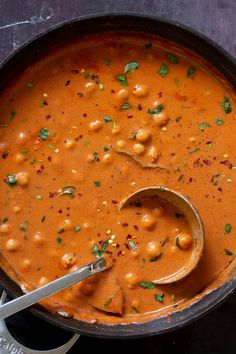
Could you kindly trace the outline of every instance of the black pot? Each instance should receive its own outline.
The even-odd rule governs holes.
[[[63,23],[37,36],[22,46],[5,60],[0,67],[0,89],[4,88],[10,80],[14,79],[17,75],[42,56],[48,51],[81,35],[112,31],[139,32],[149,33],[160,36],[191,50],[206,59],[212,66],[216,68],[227,81],[236,89],[236,61],[226,52],[219,46],[198,33],[177,23],[172,22],[149,16],[143,16],[132,14],[120,14],[95,15],[83,17]],[[205,295],[193,304],[185,309],[164,317],[144,323],[117,325],[110,326],[99,324],[91,324],[69,318],[65,318],[58,315],[49,313],[47,310],[39,306],[35,306],[30,310],[36,315],[57,326],[67,330],[87,335],[106,338],[131,338],[148,336],[158,334],[179,328],[195,320],[212,309],[223,301],[233,292],[236,287],[236,279],[231,279],[215,290]],[[0,272],[0,281],[11,297],[21,296],[22,292],[18,285],[11,280],[1,269]]]

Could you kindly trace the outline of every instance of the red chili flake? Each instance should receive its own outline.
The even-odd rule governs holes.
[[[97,236],[100,237],[102,235],[99,233],[97,233]]]
[[[98,243],[101,245],[104,243],[103,239],[102,241],[101,239]]]
[[[87,113],[85,113],[84,112],[83,117],[87,117]]]
[[[51,156],[47,156],[49,157],[47,158],[50,163],[52,159]]]
[[[58,212],[59,213],[61,214],[62,212],[61,208]]]
[[[111,93],[113,93],[114,95],[115,91],[114,89],[113,89],[111,89]]]
[[[73,74],[78,74],[79,72],[80,71],[76,69],[72,69],[71,72]]]
[[[212,140],[210,140],[205,143],[207,144],[211,144],[212,142]]]
[[[77,94],[79,97],[83,97],[83,93],[82,92],[78,92]]]
[[[42,170],[44,170],[45,166],[44,168],[44,165],[41,165],[40,168]]]
[[[205,160],[204,158],[203,162],[204,164],[210,166],[211,164],[212,163],[208,160]]]
[[[139,104],[137,104],[137,107],[139,111],[142,111],[142,106],[139,102]]]
[[[120,247],[120,244],[116,244],[115,247],[118,248]]]
[[[47,106],[48,104],[49,103],[45,100],[43,100],[42,103],[42,105]]]
[[[68,217],[71,215],[68,213],[65,215]]]
[[[135,231],[139,231],[139,227],[137,225],[133,225],[133,227]]]
[[[163,93],[161,92],[160,93],[159,91],[158,96],[160,99],[163,95]]]
[[[65,86],[68,86],[70,84],[70,80],[66,80],[65,82]]]
[[[80,135],[74,139],[76,140],[74,141],[78,141],[83,138],[83,135],[82,134]]]
[[[128,118],[132,118],[134,116],[132,114],[128,113],[127,116]]]
[[[122,256],[122,251],[120,249],[117,254],[118,258],[121,254]]]
[[[195,168],[197,168],[201,166],[201,161],[199,157],[194,163],[193,166]]]
[[[118,204],[118,201],[114,200],[112,200],[112,203],[116,205]]]
[[[49,114],[45,116],[46,120],[48,121],[51,117],[51,115]]]
[[[6,151],[2,153],[2,158],[5,159],[9,156],[9,153]]]
[[[222,192],[222,188],[220,187],[219,186],[218,191]]]
[[[130,234],[129,233],[126,237],[127,241],[128,240],[132,239],[132,235]]]
[[[49,192],[49,198],[55,198],[53,197],[57,196],[57,192]]]
[[[36,171],[37,174],[41,174],[42,172],[40,169]]]
[[[226,166],[230,168],[228,169],[232,169],[233,165],[229,160],[223,160],[225,161],[221,161],[220,164],[224,164]]]
[[[123,222],[122,227],[128,227],[128,223],[124,223]]]
[[[125,242],[125,247],[129,250],[130,250],[130,246],[126,243]]]
[[[175,153],[171,153],[169,156],[170,158],[174,158],[175,157]]]
[[[189,177],[189,181],[190,183],[194,180],[193,179],[192,177]]]

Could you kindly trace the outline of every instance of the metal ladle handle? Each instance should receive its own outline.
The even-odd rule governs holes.
[[[0,353],[3,354],[42,354],[42,353],[49,354],[64,354],[68,353],[68,352],[79,338],[81,336],[78,334],[74,334],[73,336],[68,342],[61,346],[54,349],[48,350],[41,350],[43,351],[38,350],[34,350],[30,348],[28,348],[24,346],[18,342],[16,340],[10,333],[6,325],[4,320],[0,320]],[[3,291],[0,301],[0,305],[4,306],[3,305],[5,301],[6,297],[6,293]]]

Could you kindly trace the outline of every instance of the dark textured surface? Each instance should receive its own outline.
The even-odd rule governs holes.
[[[236,57],[236,40],[235,36],[236,24],[236,0],[129,0],[65,0],[51,0],[47,1],[33,0],[0,0],[0,61],[2,60],[22,43],[38,33],[60,22],[83,15],[100,12],[109,12],[124,11],[150,14],[177,21],[201,32],[218,43]],[[117,341],[99,340],[82,337],[70,353],[89,353],[93,351],[107,353],[126,353],[135,352],[139,353],[178,354],[235,354],[236,305],[236,299],[234,295],[219,308],[199,321],[175,332],[155,337],[133,341]],[[9,326],[18,339],[27,338],[26,343],[35,347],[48,348],[53,346],[60,338],[61,344],[68,334],[42,322],[28,313],[21,316],[14,316],[8,320]]]

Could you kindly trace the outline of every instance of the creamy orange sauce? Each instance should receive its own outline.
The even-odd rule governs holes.
[[[85,38],[51,53],[30,67],[3,91],[0,98],[0,242],[2,266],[25,290],[32,290],[104,255],[113,259],[113,267],[107,271],[50,297],[44,304],[52,311],[65,312],[78,319],[112,324],[146,320],[165,311],[175,311],[183,301],[190,300],[227,266],[236,252],[235,242],[236,196],[235,103],[231,93],[205,66],[179,49],[173,48],[154,38],[125,35],[110,34]],[[201,215],[205,230],[205,250],[198,267],[186,279],[168,286],[156,286],[152,281],[182,267],[192,253],[191,229],[183,216],[179,217],[177,210],[154,200],[118,211],[119,202],[138,189],[153,185],[167,187],[189,196]]]

